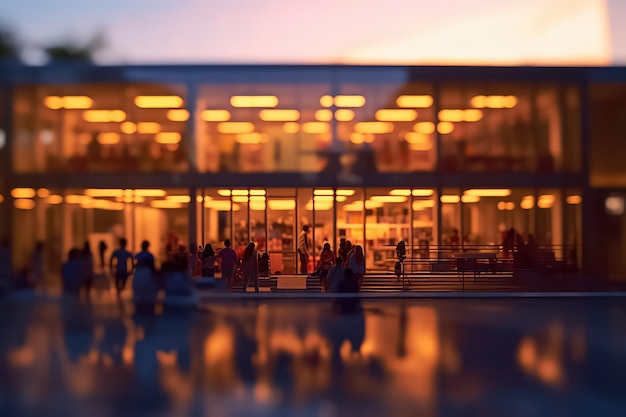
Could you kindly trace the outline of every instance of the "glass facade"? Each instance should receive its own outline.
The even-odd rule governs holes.
[[[395,243],[405,240],[411,259],[436,259],[454,252],[490,246],[502,248],[511,228],[525,241],[531,240],[558,258],[583,268],[585,247],[598,236],[585,233],[593,222],[582,222],[591,213],[585,207],[590,188],[611,186],[616,193],[626,187],[618,155],[624,134],[619,117],[626,99],[624,83],[587,86],[589,76],[584,71],[556,69],[258,66],[208,67],[118,67],[60,77],[40,68],[6,85],[0,98],[0,153],[3,163],[0,184],[1,235],[11,237],[15,268],[27,268],[35,242],[44,242],[49,271],[56,271],[68,250],[87,241],[94,247],[102,240],[111,251],[119,237],[126,237],[133,252],[147,238],[162,262],[170,251],[211,242],[218,249],[227,238],[239,252],[250,240],[270,256],[273,271],[288,274],[303,271],[297,251],[297,238],[304,225],[311,226],[311,259],[305,270],[312,272],[325,241],[336,250],[342,238],[365,248],[367,271],[388,271],[393,268]],[[417,261],[410,268],[421,269]]]

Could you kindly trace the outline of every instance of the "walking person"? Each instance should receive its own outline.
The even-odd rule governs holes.
[[[114,251],[110,259],[109,266],[113,275],[115,276],[115,280],[118,296],[120,296],[123,289],[124,289],[127,279],[131,272],[129,268],[129,261],[132,265],[133,254],[126,250],[127,241],[124,237],[119,240],[120,248]],[[114,260],[115,262],[115,269],[114,266]]]
[[[90,244],[87,240],[84,245],[81,255],[82,267],[83,267],[82,280],[82,286],[85,290],[88,301],[90,299],[91,289],[94,282],[95,277],[94,268],[94,258],[90,248]]]
[[[365,259],[362,246],[357,244],[354,249],[354,253],[351,254],[349,258],[349,267],[352,271],[354,278],[354,280],[358,282],[358,288],[361,288],[362,281],[364,277],[365,269]]]
[[[247,287],[250,280],[254,280],[255,286],[255,292],[259,294],[258,265],[258,253],[255,249],[255,242],[250,242],[247,246],[244,254],[242,262],[243,280],[243,292],[247,292]]]
[[[301,232],[298,237],[298,250],[300,262],[300,274],[308,274],[308,262],[310,254],[310,245],[308,235],[309,229],[309,225],[304,225]]]
[[[221,260],[220,266],[222,275],[222,279],[224,279],[226,283],[228,292],[232,291],[233,278],[236,266],[238,262],[238,258],[236,252],[231,247],[231,242],[228,238],[224,242],[224,248],[221,249],[215,258]]]
[[[202,259],[202,277],[213,277],[215,269],[214,267],[215,261],[215,253],[210,243],[206,243],[202,252],[201,261]]]

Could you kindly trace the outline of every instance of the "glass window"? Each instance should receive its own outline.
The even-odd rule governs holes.
[[[126,84],[94,84],[90,85],[71,85],[20,87],[16,89],[14,103],[14,169],[18,172],[153,172],[157,171],[178,172],[188,170],[186,127],[186,121],[189,116],[184,103],[185,91],[184,87],[174,85]]]
[[[368,249],[364,244],[365,234],[364,230],[365,220],[364,216],[370,214],[376,204],[370,203],[364,200],[365,195],[363,189],[338,189],[336,198],[337,224],[336,223],[338,241],[336,245],[338,253],[341,249],[341,244],[342,240],[349,241],[352,246],[359,244],[363,246],[367,256]]]
[[[438,242],[437,223],[436,219],[437,213],[436,205],[439,200],[434,189],[412,189],[411,194],[412,206],[413,238],[408,253],[414,259],[420,259],[427,260],[432,257],[436,257],[436,252],[431,255],[431,251],[435,249]],[[424,261],[419,263],[413,262],[410,265],[410,273],[414,270],[426,269],[430,268],[428,262]]]
[[[283,274],[294,274],[298,272],[297,268],[298,264],[296,253],[297,238],[300,231],[296,229],[296,190],[292,188],[267,189],[267,197],[266,201],[267,207],[268,231],[268,248],[270,256],[271,267],[274,272],[279,271]]]

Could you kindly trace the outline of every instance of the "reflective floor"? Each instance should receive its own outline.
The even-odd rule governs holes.
[[[248,300],[206,303],[201,310],[173,310],[158,308],[156,315],[138,314],[130,304],[98,299],[91,305],[64,300],[10,296],[0,301],[0,416],[271,416],[623,416],[626,402],[626,298],[513,299],[468,299],[361,301],[312,300],[308,301]]]

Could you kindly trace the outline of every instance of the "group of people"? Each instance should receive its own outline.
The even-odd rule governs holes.
[[[337,255],[333,252],[329,243],[325,243],[322,250],[316,271],[311,275],[320,277],[322,292],[326,293],[349,292],[359,292],[361,287],[365,271],[365,258],[362,246],[358,245],[353,246],[350,241],[341,238],[339,248]]]

